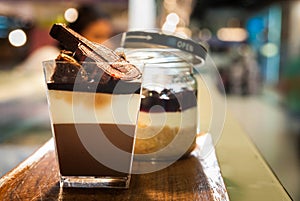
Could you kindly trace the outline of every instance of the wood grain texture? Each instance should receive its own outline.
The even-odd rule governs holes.
[[[221,200],[215,197],[226,197],[227,195],[216,196],[202,167],[201,161],[196,155],[192,155],[187,158],[179,160],[167,168],[159,171],[147,174],[133,175],[131,179],[130,188],[125,190],[115,189],[97,189],[61,188],[59,186],[58,168],[55,155],[53,148],[53,142],[49,142],[29,158],[13,170],[5,175],[0,180],[0,200],[8,201],[13,200],[65,200],[118,200],[123,201],[128,200],[132,201],[139,200],[189,200]],[[224,186],[220,186],[219,192],[226,194]]]

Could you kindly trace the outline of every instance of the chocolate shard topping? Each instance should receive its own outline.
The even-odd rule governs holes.
[[[52,76],[51,80],[56,83],[69,83],[67,84],[75,83],[75,81],[78,83],[91,83],[96,82],[100,84],[104,84],[109,82],[112,78],[112,80],[117,80],[106,73],[96,65],[97,64],[93,62],[81,63],[77,62],[72,56],[72,52],[62,50],[55,60],[56,62],[56,67],[53,75]]]
[[[76,79],[81,82],[86,82],[87,78],[86,73],[82,67],[75,59],[68,55],[71,52],[62,51],[58,56],[56,59],[56,67],[54,72],[51,78],[52,81],[56,83],[74,83]]]
[[[127,62],[123,56],[119,56],[116,52],[100,44],[94,43],[88,40],[63,24],[58,23],[53,25],[51,29],[50,34],[53,38],[57,40],[68,50],[74,52],[74,58],[80,62],[89,61],[93,61],[97,62],[97,67],[115,79],[128,80],[132,80],[137,79],[141,77],[141,73],[137,67]]]

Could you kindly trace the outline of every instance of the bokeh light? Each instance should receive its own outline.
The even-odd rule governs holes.
[[[222,41],[235,42],[241,42],[247,39],[248,35],[248,34],[246,30],[242,28],[237,28],[225,27],[218,30],[217,35],[218,39]]]
[[[77,9],[73,8],[69,8],[65,11],[64,16],[65,20],[70,23],[74,22],[76,21],[78,17],[78,13]]]
[[[180,19],[178,15],[175,13],[171,13],[167,15],[166,19],[167,23],[177,25],[178,24]]]
[[[278,46],[276,44],[272,43],[267,43],[263,45],[260,49],[261,54],[266,57],[272,57],[277,55],[279,51],[278,48]]]
[[[11,31],[8,36],[8,37],[10,44],[16,47],[20,47],[24,45],[27,41],[27,36],[25,32],[21,29],[18,29]]]

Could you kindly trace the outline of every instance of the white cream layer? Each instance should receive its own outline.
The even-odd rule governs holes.
[[[140,94],[115,94],[97,93],[79,92],[75,92],[56,90],[48,90],[48,97],[49,107],[52,123],[97,123],[130,124],[135,124],[137,117],[140,105]]]

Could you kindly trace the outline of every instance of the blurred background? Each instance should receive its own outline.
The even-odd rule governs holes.
[[[228,110],[238,121],[257,147],[272,170],[294,200],[300,200],[300,86],[300,0],[173,0],[124,0],[74,1],[28,1],[0,1],[0,155],[0,175],[3,175],[47,141],[51,136],[41,61],[47,59],[55,58],[58,52],[58,44],[49,35],[50,28],[54,22],[72,23],[78,16],[78,9],[83,3],[90,4],[97,9],[106,11],[109,16],[108,20],[112,24],[108,35],[112,36],[130,29],[149,29],[156,28],[172,32],[179,33],[205,44],[220,73],[227,97]]]

